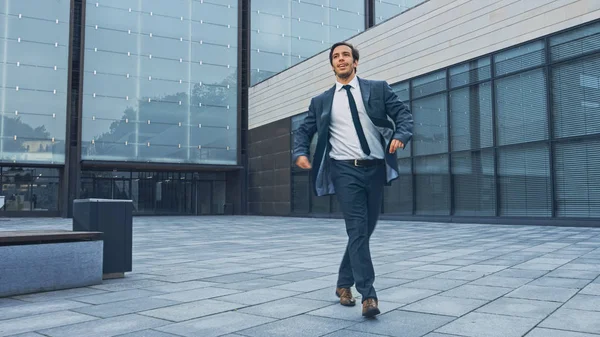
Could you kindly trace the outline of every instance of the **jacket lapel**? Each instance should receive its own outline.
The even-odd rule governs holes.
[[[370,84],[368,81],[361,79],[363,78],[358,77],[359,85],[360,85],[361,95],[365,106],[366,108],[370,97]]]
[[[324,123],[323,125],[327,131],[329,126],[331,115],[332,105],[336,87],[335,85],[327,91],[326,94],[323,99],[322,114],[321,118]]]

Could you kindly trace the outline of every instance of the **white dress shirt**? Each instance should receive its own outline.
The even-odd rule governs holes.
[[[358,136],[353,123],[347,92],[341,83],[337,82],[333,100],[329,129],[330,135],[329,141],[331,145],[330,158],[337,160],[374,159],[384,159],[384,150],[380,140],[381,135],[373,124],[366,111],[362,97],[358,80],[356,75],[350,83],[348,83],[351,87],[350,91],[356,103],[359,117],[371,153],[368,157],[362,150]]]

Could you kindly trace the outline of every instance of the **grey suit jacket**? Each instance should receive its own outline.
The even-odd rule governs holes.
[[[375,81],[358,78],[361,92],[366,111],[371,120],[381,135],[382,146],[385,150],[386,172],[386,181],[388,185],[399,176],[396,152],[390,155],[389,148],[392,139],[398,139],[406,145],[412,139],[413,119],[408,107],[400,100],[386,81]],[[329,126],[332,106],[335,89],[335,84],[333,87],[312,99],[309,108],[308,114],[301,125],[295,133],[293,154],[292,159],[294,163],[298,157],[303,155],[309,157],[309,149],[311,140],[314,134],[318,132],[318,139],[312,166],[312,185],[317,196],[321,196],[336,193],[330,176],[328,154],[330,149],[329,138]]]

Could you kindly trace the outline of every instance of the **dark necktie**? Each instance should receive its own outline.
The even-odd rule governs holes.
[[[348,85],[344,85],[343,87],[347,92],[351,113],[354,125],[356,131],[363,151],[366,155],[370,155],[370,149],[367,142],[359,117],[356,103],[352,94],[350,90],[352,86]]]

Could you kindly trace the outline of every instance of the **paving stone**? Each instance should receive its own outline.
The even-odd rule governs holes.
[[[134,289],[128,290],[115,292],[111,292],[97,295],[85,296],[81,296],[72,299],[80,302],[92,304],[101,304],[120,301],[145,297],[156,295],[160,295],[160,292],[154,292],[146,290],[140,289]]]
[[[162,332],[154,330],[141,330],[143,331],[138,331],[136,332],[119,335],[116,337],[179,337],[179,336]]]
[[[331,304],[330,302],[306,299],[294,297],[295,298],[286,298],[244,308],[239,310],[239,312],[256,315],[282,319],[312,311],[316,309],[325,307]]]
[[[343,329],[330,334],[325,335],[322,337],[381,337],[383,336],[378,334],[378,335],[367,333],[355,331],[347,330],[348,329]]]
[[[57,291],[45,292],[31,294],[16,296],[12,297],[22,301],[31,302],[52,301],[58,299],[74,299],[85,296],[100,294],[108,294],[111,293],[103,290],[90,288],[75,288],[71,289],[61,290]]]
[[[302,315],[281,320],[238,332],[244,336],[259,337],[319,337],[347,327],[355,323],[352,322],[321,317]]]
[[[577,293],[577,289],[562,288],[548,287],[544,287],[529,285],[525,285],[504,296],[508,297],[539,300],[546,301],[565,302]]]
[[[491,275],[471,282],[470,284],[475,285],[492,286],[517,288],[522,286],[532,281],[532,279],[526,278],[503,277]]]
[[[434,278],[439,278],[471,281],[475,280],[490,274],[485,272],[473,271],[455,270],[446,272],[431,276]]]
[[[600,272],[593,271],[571,270],[561,269],[559,268],[547,274],[547,276],[555,277],[570,278],[583,279],[588,280],[592,280],[599,276]]]
[[[548,273],[548,271],[540,270],[531,270],[521,269],[509,268],[492,274],[495,276],[504,277],[519,278],[536,279]]]
[[[600,284],[596,283],[592,283],[587,286],[580,291],[580,294],[591,295],[600,296]]]
[[[101,337],[112,336],[153,328],[169,323],[167,321],[136,315],[125,315],[123,316],[115,317],[88,322],[80,323],[42,330],[37,330],[43,334],[52,337],[79,337],[83,336],[90,337]]]
[[[567,302],[563,306],[563,308],[570,309],[575,309],[593,311],[600,311],[600,296],[578,294],[572,298]]]
[[[250,291],[254,290],[271,288],[272,287],[289,283],[289,281],[272,280],[272,279],[261,278],[257,279],[239,282],[231,283],[222,283],[215,286],[220,288],[237,290],[244,291]]]
[[[179,302],[160,299],[149,297],[151,298],[140,298],[129,300],[108,303],[100,305],[87,306],[70,310],[97,317],[106,318],[118,316],[135,313],[142,311],[174,305],[179,303]]]
[[[260,335],[261,329],[273,335],[298,333],[297,325],[308,326],[317,321],[315,333],[337,337],[405,336],[454,337],[470,335],[441,330],[458,323],[469,326],[463,318],[484,318],[481,322],[490,331],[477,335],[479,330],[464,330],[478,337],[508,331],[503,337],[525,333],[549,333],[543,337],[577,337],[591,334],[595,327],[600,279],[600,228],[431,223],[380,221],[372,240],[371,250],[377,276],[374,284],[379,296],[382,314],[373,319],[362,318],[360,303],[350,308],[341,306],[334,292],[341,255],[347,242],[342,219],[301,219],[302,227],[292,218],[243,216],[177,217],[134,217],[133,271],[123,279],[107,280],[97,286],[0,299],[0,327],[9,327],[14,332],[38,337],[43,329],[78,334],[85,329],[90,335],[139,337],[210,336],[249,337],[244,330]],[[0,222],[0,230],[16,226],[38,229],[71,229],[71,219],[13,219],[9,222]],[[239,312],[252,308],[258,313],[274,315],[264,308],[274,301],[283,319]],[[162,323],[157,326],[114,320],[123,317],[140,317],[141,321],[153,319]],[[581,291],[564,303],[519,298],[528,297],[562,300],[573,291]],[[530,322],[542,320],[557,327],[539,326],[525,330]],[[361,331],[354,329],[354,325],[378,329]],[[76,303],[79,308],[64,307],[66,301]],[[555,322],[545,317],[557,309],[551,318],[566,320]],[[107,318],[91,317],[76,311],[81,311]],[[86,325],[76,320],[94,319]],[[558,316],[570,310],[578,314]],[[107,326],[116,322],[120,330]],[[353,289],[358,303],[361,296]],[[149,311],[163,318],[148,316]],[[0,329],[0,337],[7,332]]]
[[[145,290],[166,293],[176,292],[189,290],[193,289],[204,288],[217,285],[216,283],[201,281],[194,281],[183,282],[173,283],[167,283],[164,285],[153,286],[142,288]]]
[[[486,300],[493,300],[508,293],[513,290],[510,288],[506,288],[490,286],[483,286],[468,284],[443,292],[440,295],[453,297],[479,299]]]
[[[436,315],[396,310],[382,315],[373,320],[368,320],[352,326],[347,329],[350,330],[358,331],[388,336],[401,337],[420,337],[446,324],[454,319],[454,317]]]
[[[560,308],[538,325],[539,327],[548,328],[567,330],[576,332],[580,332],[600,334],[600,312],[577,310],[574,309]]]
[[[56,312],[4,320],[0,321],[0,335],[1,337],[28,332],[38,331],[43,329],[89,321],[96,320],[98,319],[95,317],[67,311]]]
[[[527,284],[533,286],[540,286],[551,287],[564,288],[581,289],[585,287],[585,286],[589,284],[589,280],[575,279],[555,277],[546,276],[537,279]]]
[[[425,299],[402,307],[401,309],[407,311],[411,311],[457,317],[462,316],[478,308],[487,303],[487,301],[474,299],[449,297],[436,295]]]
[[[193,302],[188,302],[181,304],[174,305],[157,309],[149,310],[141,312],[138,314],[175,322],[179,322],[219,313],[234,310],[243,307],[245,305],[209,299]]]
[[[295,296],[299,294],[298,292],[288,291],[289,290],[269,289],[256,289],[258,290],[253,290],[235,294],[218,297],[216,299],[220,301],[223,301],[248,305],[255,305],[273,301],[284,298]]]
[[[419,300],[433,295],[439,293],[439,291],[423,289],[407,288],[400,286],[386,289],[382,291],[378,292],[377,297],[382,300],[384,299],[391,302],[406,304],[417,301]]]
[[[586,333],[582,333],[569,331],[552,329],[540,328],[535,328],[529,333],[524,337],[593,337]]]
[[[480,313],[473,312],[461,317],[446,325],[436,330],[436,332],[472,337],[520,337],[533,328],[539,321],[538,319]]]
[[[403,284],[402,287],[412,288],[427,289],[434,290],[438,290],[442,291],[450,289],[455,288],[468,282],[469,281],[460,280],[428,278],[428,279],[419,280]]]
[[[308,292],[321,289],[328,287],[332,287],[335,288],[335,285],[332,285],[330,282],[321,280],[303,280],[305,281],[292,282],[285,284],[273,287],[275,289],[288,290],[293,291],[304,292]]]
[[[357,299],[357,305],[353,307],[342,306],[339,302],[319,309],[308,312],[307,314],[310,315],[339,319],[353,321],[357,321],[359,322],[368,319],[362,316],[362,308],[360,304],[360,300]],[[380,300],[378,306],[382,315],[393,310],[397,309],[402,306],[402,304],[391,302],[384,301]]]
[[[162,326],[154,329],[156,330],[174,334],[179,336],[192,337],[215,337],[234,332],[275,321],[275,319],[236,312],[227,312],[210,316],[174,324]]]
[[[36,315],[46,313],[67,310],[71,310],[77,308],[89,306],[88,304],[66,300],[59,300],[55,301],[50,301],[30,303],[26,302],[14,301],[20,303],[17,305],[7,306],[0,308],[0,320]]]
[[[212,287],[206,287],[204,288],[194,289],[186,291],[177,292],[155,296],[155,298],[168,300],[180,302],[189,302],[212,298],[236,293],[240,292],[236,290]]]
[[[558,302],[542,301],[525,299],[502,297],[476,310],[477,312],[521,317],[530,318],[544,319],[559,307],[562,304]]]

